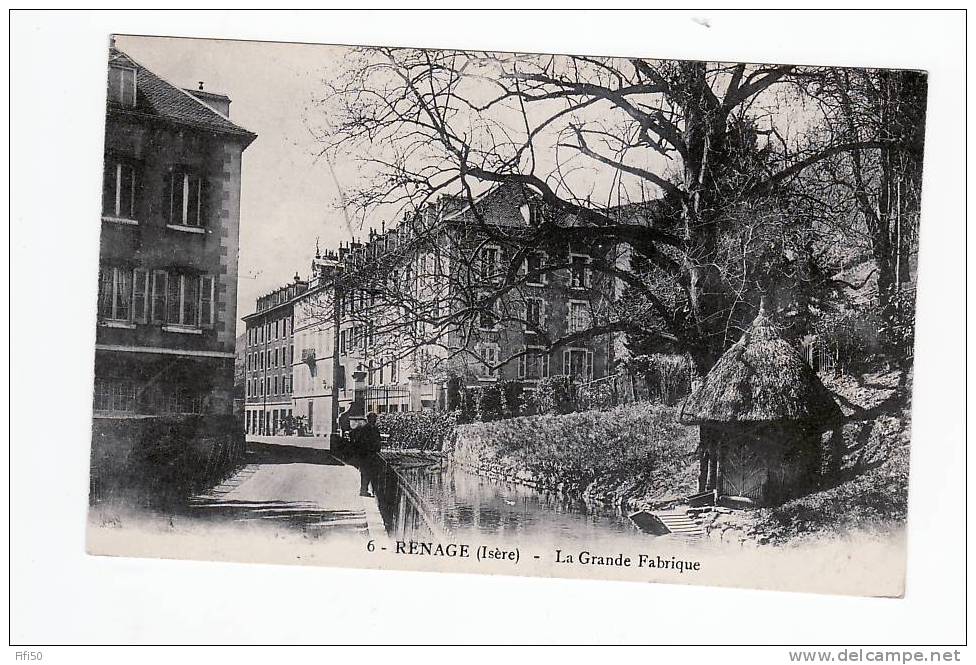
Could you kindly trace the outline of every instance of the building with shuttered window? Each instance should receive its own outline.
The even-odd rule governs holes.
[[[113,46],[109,51],[98,289],[94,400],[94,418],[140,417],[150,415],[231,413],[235,346],[240,188],[242,153],[257,136],[229,120],[230,98],[201,89],[188,91],[169,83]]]

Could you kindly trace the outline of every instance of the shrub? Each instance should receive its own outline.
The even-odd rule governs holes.
[[[675,404],[691,392],[692,383],[696,376],[694,364],[689,356],[673,354],[649,354],[636,356],[628,360],[625,365],[627,371],[635,381],[635,400],[644,399],[670,405]]]
[[[291,416],[285,416],[281,421],[281,427],[285,435],[289,436],[297,434],[297,435],[302,436],[307,432],[307,418],[304,416]]]
[[[612,377],[610,380],[602,380],[581,386],[577,393],[576,400],[579,410],[606,409],[616,405],[616,399],[615,390]]]
[[[464,389],[464,385],[462,379],[457,376],[451,376],[447,382],[447,386],[446,407],[448,411],[455,411],[461,409]]]
[[[458,413],[442,411],[422,411],[418,412],[404,412],[382,413],[378,416],[377,425],[381,433],[388,434],[387,447],[394,448],[417,448],[425,450],[439,450],[443,448],[444,442],[453,436],[458,420]]]
[[[576,410],[575,397],[571,377],[567,376],[554,376],[539,381],[532,397],[532,406],[535,413],[540,414],[567,414]]]
[[[480,421],[485,422],[500,419],[503,415],[503,406],[502,393],[500,387],[496,384],[492,384],[479,387],[476,389],[475,418]]]
[[[477,392],[478,388],[470,388],[460,385],[458,395],[459,399],[457,408],[458,418],[459,422],[473,422],[476,417],[476,408]]]
[[[523,387],[521,382],[514,380],[500,382],[499,387],[501,392],[503,417],[515,417],[522,415],[523,393]]]
[[[613,408],[607,411],[590,411],[561,415],[537,415],[460,426],[451,451],[460,462],[479,468],[495,470],[516,477],[526,472],[543,486],[581,492],[595,480],[610,478],[645,479],[663,489],[684,475],[687,466],[694,463],[694,454],[697,444],[697,429],[679,425],[674,409],[646,403]]]

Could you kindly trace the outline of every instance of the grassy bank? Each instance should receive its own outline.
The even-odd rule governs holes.
[[[693,491],[695,472],[694,454],[697,444],[697,429],[678,425],[676,408],[642,403],[600,411],[590,411],[560,415],[528,416],[460,426],[455,439],[447,449],[454,461],[477,471],[607,504],[632,505],[654,499],[661,500],[673,499]]]

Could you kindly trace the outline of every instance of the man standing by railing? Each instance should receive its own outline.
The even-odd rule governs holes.
[[[377,488],[377,479],[381,461],[378,454],[381,447],[381,436],[377,424],[377,415],[372,412],[367,414],[366,423],[352,431],[352,452],[355,465],[359,468],[361,479],[360,496],[374,496]],[[373,495],[368,491],[371,484],[373,489]]]

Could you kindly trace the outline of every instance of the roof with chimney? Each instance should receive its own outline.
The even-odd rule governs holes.
[[[108,103],[111,111],[154,117],[166,121],[220,134],[237,136],[249,143],[256,138],[256,134],[239,126],[200,99],[183,89],[170,83],[145,67],[117,48],[111,47],[109,51],[109,65],[136,69],[136,102],[134,108],[127,108],[112,102]]]

